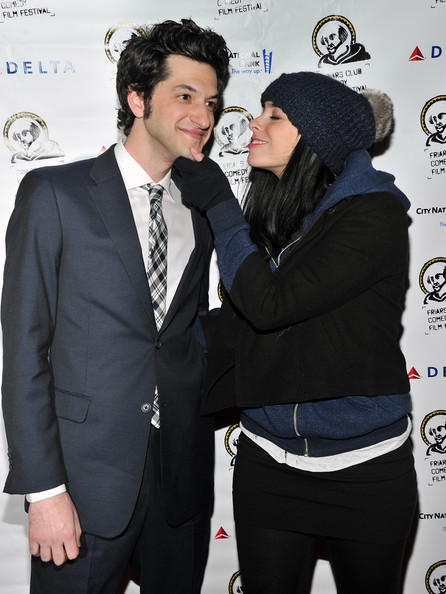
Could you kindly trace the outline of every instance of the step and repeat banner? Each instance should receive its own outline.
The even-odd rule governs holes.
[[[190,18],[223,34],[231,51],[231,78],[225,97],[225,107],[215,131],[211,156],[216,159],[229,179],[236,195],[241,197],[248,179],[247,150],[249,121],[260,113],[260,92],[282,72],[309,70],[322,72],[355,89],[376,88],[386,92],[395,102],[395,127],[390,140],[374,158],[375,167],[393,172],[400,187],[411,198],[411,265],[402,343],[413,393],[413,444],[419,483],[420,503],[407,560],[403,594],[445,593],[446,578],[446,0],[375,0],[371,2],[290,0],[168,0],[162,2],[134,0],[0,0],[0,122],[3,134],[0,150],[0,237],[4,236],[19,182],[28,171],[46,165],[56,165],[96,155],[118,140],[114,81],[117,61],[124,43],[139,27],[167,19]],[[238,566],[231,506],[231,484],[239,434],[236,419],[220,419],[216,435],[216,498],[212,526],[210,555],[203,588],[203,594],[242,593],[244,589]],[[26,521],[21,497],[2,494],[0,498],[0,594],[25,594],[28,590],[29,562],[27,550]],[[323,546],[315,566],[311,593],[335,593],[334,581]],[[7,476],[6,443],[2,426],[0,433],[0,482]],[[211,272],[211,304],[218,307],[218,272],[214,261]],[[137,585],[130,580],[125,593],[139,592]],[[4,243],[2,238],[0,256],[3,267]]]

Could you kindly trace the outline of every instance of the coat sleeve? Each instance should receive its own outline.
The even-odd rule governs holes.
[[[390,194],[377,193],[346,199],[334,208],[324,214],[318,233],[308,240],[303,239],[302,244],[272,273],[268,262],[260,253],[254,252],[245,259],[237,271],[229,296],[235,306],[256,330],[265,331],[280,329],[332,310],[343,305],[382,281],[400,278],[407,271],[408,257],[408,225],[406,212],[399,200]],[[389,293],[393,293],[389,286]]]
[[[6,258],[1,309],[1,316],[3,332],[3,363],[2,402],[8,446],[10,468],[4,491],[11,493],[26,493],[42,491],[56,486],[66,481],[52,394],[52,376],[49,356],[57,308],[58,272],[62,248],[62,232],[54,189],[47,179],[46,169],[38,169],[26,175],[19,188],[15,207],[8,226],[6,237]]]

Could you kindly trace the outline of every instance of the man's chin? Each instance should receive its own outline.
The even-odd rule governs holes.
[[[192,159],[191,150],[192,149],[196,150],[194,151],[202,152],[204,146],[203,143],[193,143],[189,145],[184,147],[181,147],[177,156],[182,156],[186,158]]]

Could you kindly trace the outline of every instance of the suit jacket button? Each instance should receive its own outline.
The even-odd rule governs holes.
[[[155,348],[158,349],[159,349],[162,347],[162,343],[161,340],[158,339],[155,344]]]
[[[140,408],[141,408],[141,411],[146,414],[150,412],[152,408],[151,404],[147,402],[145,403],[143,403]]]

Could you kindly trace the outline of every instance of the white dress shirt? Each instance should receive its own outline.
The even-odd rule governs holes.
[[[163,186],[162,209],[168,232],[167,273],[167,283],[166,310],[168,310],[183,273],[194,247],[195,243],[192,221],[190,210],[182,204],[180,191],[172,180],[170,170],[167,175],[157,183]],[[146,172],[130,155],[125,148],[124,144],[120,141],[115,148],[115,154],[129,198],[140,242],[144,262],[146,267],[148,259],[149,223],[150,208],[148,195],[148,191],[140,186],[155,183]]]
[[[157,183],[163,186],[162,209],[168,232],[166,313],[170,306],[194,247],[195,241],[191,214],[189,209],[183,205],[180,192],[171,178],[170,170],[167,175]],[[115,145],[115,155],[128,195],[140,243],[144,265],[147,270],[149,242],[149,228],[150,206],[148,191],[140,186],[155,183],[146,172],[125,149],[124,140]],[[57,487],[37,493],[27,494],[26,498],[28,502],[36,502],[67,491],[65,484]]]

